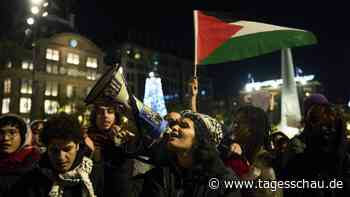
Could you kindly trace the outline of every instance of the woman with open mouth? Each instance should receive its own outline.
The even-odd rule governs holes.
[[[225,167],[220,158],[216,147],[222,139],[222,127],[216,120],[206,115],[190,111],[185,111],[181,113],[181,118],[174,119],[169,121],[170,132],[166,142],[166,147],[168,154],[169,165],[155,168],[146,173],[142,192],[140,196],[177,196],[175,197],[190,196],[240,196],[240,191],[234,188],[228,189],[211,183],[212,178],[217,178],[217,180],[235,180],[239,178],[230,170]]]

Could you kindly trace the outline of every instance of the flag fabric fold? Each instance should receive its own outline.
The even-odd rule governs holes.
[[[214,64],[240,60],[265,54],[285,48],[291,48],[301,46],[309,45],[317,43],[315,35],[311,32],[305,30],[279,26],[256,22],[239,20],[228,22],[228,19],[221,20],[216,13],[215,17],[205,12],[198,11],[194,11],[195,23],[195,65],[201,65]]]

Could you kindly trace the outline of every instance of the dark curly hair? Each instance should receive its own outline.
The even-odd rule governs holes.
[[[97,114],[96,110],[97,106],[98,106],[100,105],[97,104],[93,105],[91,112],[90,118],[89,122],[90,120],[90,128],[97,128],[96,122]],[[120,119],[120,114],[117,112],[121,110],[120,107],[117,107],[113,106],[115,110],[115,114],[116,120],[115,118],[115,123],[118,123]]]
[[[51,117],[44,123],[44,127],[43,130],[40,135],[41,140],[44,145],[47,147],[51,139],[58,139],[71,140],[75,142],[75,143],[79,143],[82,142],[83,138],[81,131],[81,126],[79,122],[75,116],[69,115],[65,113],[60,113]]]
[[[261,147],[263,147],[268,150],[270,149],[269,144],[269,136],[271,131],[270,122],[267,115],[264,110],[260,108],[248,105],[247,106],[243,106],[237,109],[237,110],[234,114],[234,120],[238,114],[242,114],[246,120],[248,126],[250,130],[254,133],[249,140],[249,146],[246,147],[245,154],[248,160],[252,160],[254,156],[259,151]],[[239,130],[237,131],[232,131],[235,136],[236,132],[240,132]]]
[[[199,127],[195,124],[194,123],[194,128],[196,135],[195,139],[194,140],[191,152],[192,152],[194,164],[193,166],[193,170],[199,172],[205,176],[209,177],[214,176],[223,176],[227,174],[227,170],[224,165],[220,157],[220,155],[214,144],[211,142],[209,138],[201,135],[197,134],[204,131],[200,131],[200,127]]]

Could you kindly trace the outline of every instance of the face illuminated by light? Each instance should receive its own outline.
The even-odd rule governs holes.
[[[171,121],[170,120],[169,125],[172,131],[171,132],[168,141],[167,145],[169,149],[178,152],[188,151],[191,150],[194,142],[195,136],[195,132],[194,123],[191,119],[187,118],[184,118],[177,121]]]
[[[179,121],[181,118],[181,114],[180,114],[177,112],[171,112],[167,114],[165,118],[168,122],[173,121]]]
[[[32,134],[32,143],[35,145],[41,145],[40,138],[40,134],[44,126],[44,123],[42,122],[37,122],[36,124],[31,126]]]
[[[114,107],[110,106],[105,106],[99,105],[101,106],[96,106],[96,125],[98,129],[102,130],[106,130],[110,129],[113,124],[115,123],[116,119],[116,112]]]
[[[67,172],[67,171],[71,170],[72,167],[77,155],[79,148],[79,144],[78,144],[73,141],[69,140],[69,141],[61,139],[53,139],[49,141],[48,150],[49,159],[54,169],[61,173]]]
[[[0,153],[9,154],[13,153],[17,151],[21,145],[21,138],[19,128],[16,127],[12,125],[5,125],[0,128]]]

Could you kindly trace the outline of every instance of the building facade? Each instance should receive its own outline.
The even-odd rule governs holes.
[[[73,113],[82,110],[83,99],[94,84],[96,79],[100,76],[104,68],[103,61],[104,54],[101,49],[88,39],[78,34],[68,33],[60,33],[54,35],[50,38],[39,40],[36,46],[33,50],[23,54],[15,54],[15,58],[10,59],[0,68],[1,72],[0,96],[1,100],[0,114],[13,113],[19,114],[28,120],[41,119],[46,117],[59,111],[64,111],[69,113]]]
[[[131,91],[139,98],[142,100],[144,96],[145,84],[146,79],[149,75],[150,72],[154,72],[157,76],[161,78],[163,93],[168,110],[180,110],[189,107],[190,96],[190,85],[189,83],[193,75],[193,64],[191,61],[171,55],[172,54],[161,53],[157,51],[139,46],[131,43],[124,43],[118,47],[118,55],[122,66]],[[213,97],[213,87],[211,78],[207,74],[209,73],[199,72],[199,88],[198,103],[205,105],[205,100]]]
[[[283,83],[281,78],[277,80],[271,80],[259,82],[255,82],[247,83],[244,88],[240,92],[240,96],[239,103],[244,104],[251,104],[260,107],[264,109],[269,113],[271,122],[277,125],[280,121],[281,111],[281,90]],[[299,76],[295,77],[296,82],[297,86],[297,90],[301,109],[303,108],[302,104],[304,99],[310,95],[314,93],[322,92],[322,86],[320,82],[314,79],[314,75],[307,75],[305,76]]]

